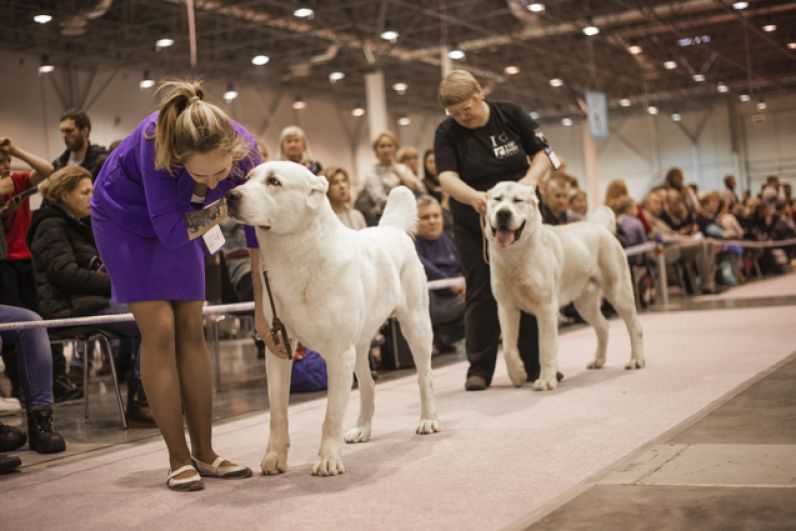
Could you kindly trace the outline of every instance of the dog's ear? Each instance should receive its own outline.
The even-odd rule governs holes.
[[[311,183],[310,189],[306,199],[307,206],[313,210],[319,208],[325,196],[328,189],[328,181],[323,177],[313,176],[313,179]]]

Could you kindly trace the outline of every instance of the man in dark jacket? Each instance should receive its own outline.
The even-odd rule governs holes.
[[[104,147],[91,144],[89,138],[91,130],[91,123],[87,114],[79,109],[70,109],[60,117],[59,129],[67,149],[52,163],[56,170],[69,165],[78,165],[87,169],[92,174],[92,180],[96,178],[108,153]]]

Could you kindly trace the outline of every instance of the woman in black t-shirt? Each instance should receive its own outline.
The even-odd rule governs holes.
[[[466,349],[470,364],[465,385],[466,390],[483,390],[490,384],[495,367],[500,334],[496,302],[491,291],[489,265],[483,261],[483,242],[479,216],[485,213],[487,200],[486,191],[500,181],[516,181],[532,186],[541,181],[551,168],[555,158],[541,133],[535,132],[538,126],[519,106],[509,103],[485,101],[484,91],[471,74],[463,70],[453,70],[440,84],[438,98],[449,116],[437,127],[434,146],[438,176],[443,190],[451,196],[450,204],[454,217],[454,236],[463,264],[467,289],[465,317]],[[518,346],[530,381],[535,380],[539,373],[537,325],[534,316],[522,313]]]

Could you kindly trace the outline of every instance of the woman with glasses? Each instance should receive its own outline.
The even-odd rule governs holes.
[[[450,195],[450,205],[454,220],[454,237],[463,266],[466,284],[465,317],[465,335],[467,356],[470,363],[464,388],[471,391],[482,390],[490,385],[495,366],[500,334],[496,302],[491,291],[489,265],[483,260],[483,240],[479,217],[485,213],[487,201],[486,191],[500,181],[511,180],[534,186],[557,164],[555,156],[542,135],[537,130],[538,125],[518,106],[511,103],[487,101],[481,86],[468,71],[454,70],[440,82],[438,97],[448,116],[436,129],[434,146],[437,174],[443,191]],[[533,315],[522,313],[520,326],[519,349],[530,381],[535,380],[539,373],[537,325]]]

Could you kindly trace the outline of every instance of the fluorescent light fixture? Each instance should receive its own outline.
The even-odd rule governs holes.
[[[768,23],[762,26],[763,31],[768,32],[773,32],[777,30],[777,25],[773,23]]]
[[[139,83],[139,88],[143,90],[151,88],[155,86],[155,81],[150,75],[149,71],[145,71],[142,79]]]
[[[315,15],[313,9],[309,8],[299,8],[295,10],[294,9],[293,15],[298,18],[311,18]]]
[[[651,115],[657,115],[659,111],[658,112],[658,108],[654,105],[649,105],[647,108],[647,112]]]
[[[360,106],[356,106],[352,111],[351,114],[356,117],[360,117],[365,115],[366,112],[365,109]]]
[[[393,90],[397,92],[399,95],[403,95],[407,90],[408,89],[408,85],[407,84],[402,82],[397,82],[399,83],[396,83],[392,86]]]
[[[344,72],[338,71],[334,71],[329,74],[329,80],[331,83],[335,83],[345,78],[346,74]]]
[[[638,45],[631,45],[627,48],[628,52],[634,55],[638,55],[642,53],[642,47]]]
[[[45,24],[51,21],[53,17],[51,15],[45,14],[34,15],[33,19],[36,23],[41,24]]]
[[[748,8],[749,4],[747,1],[737,1],[732,4],[732,7],[736,10],[743,10],[747,8]]]
[[[619,105],[623,107],[630,107],[632,103],[630,99],[628,98],[623,98],[619,100]]]
[[[40,65],[38,69],[39,74],[45,74],[53,72],[55,68],[49,60],[48,55],[41,55],[41,61]]]
[[[450,59],[457,60],[463,60],[465,57],[465,52],[457,47],[453,48],[455,49],[450,50],[447,54]]]
[[[266,64],[270,61],[270,57],[266,55],[257,55],[252,58],[251,61],[252,64],[257,66],[261,66]]]
[[[711,37],[706,34],[701,35],[697,35],[692,37],[688,37],[682,38],[677,41],[679,46],[682,47],[692,46],[702,44],[706,44],[711,42]]]
[[[509,65],[504,68],[504,74],[509,76],[518,74],[520,70],[517,66],[513,65]]]
[[[726,93],[729,91],[729,87],[723,82],[719,82],[717,85],[717,91],[721,93]]]
[[[664,62],[664,68],[668,70],[672,70],[677,68],[677,62],[673,60],[669,60]]]
[[[537,121],[540,117],[540,113],[536,111],[533,111],[529,112],[530,119],[531,118]]]
[[[307,107],[307,103],[299,95],[294,101],[291,107],[295,110],[301,110],[306,108]]]
[[[539,2],[533,2],[528,5],[527,5],[526,9],[534,13],[541,13],[545,11],[545,5]]]
[[[380,36],[383,40],[389,41],[394,43],[395,42],[396,42],[399,36],[399,32],[392,30],[387,30],[383,32],[382,32]]]
[[[169,47],[173,45],[174,44],[174,40],[170,38],[163,38],[156,41],[156,50],[164,49]]]
[[[756,105],[757,110],[762,111],[767,109],[767,105],[763,98],[760,98]]]
[[[791,41],[787,43],[787,48],[792,50],[796,50],[796,40],[794,40],[792,39]]]
[[[682,115],[678,112],[676,111],[671,114],[671,119],[675,122],[680,122],[682,119]]]
[[[239,94],[234,88],[233,84],[229,83],[226,90],[222,96],[225,101],[229,104],[237,98]]]
[[[555,88],[563,86],[564,83],[562,79],[558,78],[553,78],[549,80],[549,81],[550,86]]]
[[[587,36],[594,36],[599,34],[600,32],[599,28],[592,24],[589,24],[582,29],[582,32]]]
[[[739,99],[741,102],[745,103],[751,101],[751,98],[749,94],[747,94],[743,93],[745,94],[740,94]]]
[[[705,77],[703,74],[696,74],[692,75],[692,80],[695,82],[704,82],[706,78]]]
[[[407,126],[411,124],[411,119],[407,116],[401,116],[397,121],[397,123],[401,126]]]
[[[573,121],[572,119],[568,117],[564,117],[563,119],[562,117],[561,123],[563,126],[568,127],[573,125]]]

